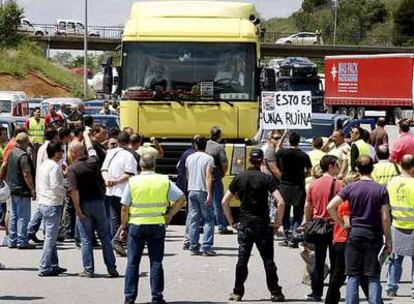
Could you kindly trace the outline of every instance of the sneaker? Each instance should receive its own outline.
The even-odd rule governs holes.
[[[52,272],[40,273],[42,272],[38,273],[39,278],[40,277],[52,277],[59,276],[60,273],[57,271],[50,271]]]
[[[190,244],[183,244],[183,245],[182,249],[185,250],[189,250],[190,248]]]
[[[79,277],[88,278],[93,278],[94,275],[92,275],[94,274],[86,271],[84,271],[78,274]]]
[[[272,294],[270,300],[272,302],[283,302],[285,301],[285,297],[282,292],[277,293],[279,294]]]
[[[129,300],[124,300],[124,304],[135,304],[135,301]]]
[[[218,232],[220,233],[218,234],[225,235],[229,235],[233,234],[233,231],[227,228]]]
[[[27,250],[36,249],[36,246],[32,244],[27,244],[25,245],[19,245],[18,244],[17,249],[23,250]]]
[[[151,304],[166,304],[168,303],[164,300],[153,300],[152,299]]]
[[[317,296],[311,293],[312,294],[308,294],[306,297],[307,302],[308,301],[317,302],[321,302],[322,300],[321,296]]]
[[[234,293],[231,293],[228,299],[230,301],[235,301],[237,302],[242,300],[242,296]]]
[[[117,270],[115,269],[108,269],[108,273],[111,278],[115,278],[119,277],[119,274]]]
[[[15,244],[11,244],[6,246],[10,249],[16,249],[17,247],[17,245]]]
[[[279,243],[280,248],[281,247],[288,247],[289,243],[289,241],[285,240]]]
[[[57,272],[60,274],[67,272],[67,268],[63,268],[58,266],[57,268]]]
[[[198,256],[202,254],[202,252],[198,249],[190,249],[191,255],[194,256]]]
[[[112,243],[112,246],[114,250],[119,256],[124,257],[127,255],[125,250],[124,247],[123,247],[121,242],[116,241]]]
[[[203,256],[217,256],[217,254],[214,250],[210,249],[206,249],[208,250],[203,250],[202,253]]]
[[[288,247],[291,248],[299,248],[298,243],[293,241],[289,241],[288,243]]]
[[[34,243],[41,244],[43,243],[43,240],[39,240],[35,234],[28,234],[28,239]]]
[[[386,291],[388,297],[396,297],[397,296],[397,292],[392,290],[388,290],[390,291]]]

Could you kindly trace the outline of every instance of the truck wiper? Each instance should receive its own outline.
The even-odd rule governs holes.
[[[227,100],[223,100],[223,102],[224,102],[229,105],[229,106],[234,107],[234,104],[231,102]]]

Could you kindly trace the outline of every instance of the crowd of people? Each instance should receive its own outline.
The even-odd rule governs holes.
[[[57,242],[72,239],[81,250],[83,270],[78,276],[92,278],[95,273],[93,249],[100,245],[109,277],[119,277],[115,254],[122,257],[127,256],[124,293],[126,303],[134,303],[138,294],[139,267],[144,248],[149,248],[152,304],[166,303],[163,296],[164,285],[163,260],[167,226],[178,211],[186,206],[187,212],[183,250],[189,250],[192,255],[215,256],[214,243],[215,225],[219,234],[233,234],[236,230],[239,247],[234,288],[228,300],[241,301],[245,293],[244,284],[247,278],[249,257],[255,243],[263,261],[268,289],[274,302],[285,302],[274,259],[274,235],[283,236],[280,246],[298,248],[309,257],[305,270],[308,274],[311,291],[306,297],[308,301],[322,301],[325,278],[327,274],[326,258],[329,251],[329,284],[324,303],[338,303],[341,297],[340,290],[346,279],[346,303],[359,303],[359,285],[371,304],[382,302],[380,275],[384,260],[378,257],[389,255],[386,294],[391,297],[397,296],[404,256],[414,257],[414,137],[409,133],[410,121],[403,120],[399,122],[400,133],[390,152],[384,119],[378,119],[377,127],[371,134],[359,126],[353,126],[349,139],[341,130],[335,130],[327,140],[315,136],[312,142],[312,151],[306,153],[300,149],[300,135],[295,132],[271,131],[264,147],[249,151],[249,169],[237,175],[225,190],[222,182],[229,168],[225,147],[221,144],[222,129],[212,126],[209,139],[200,135],[194,136],[191,147],[182,154],[177,165],[177,183],[173,182],[165,175],[155,173],[157,159],[164,157],[164,149],[155,138],[144,144],[144,136],[129,128],[108,130],[83,116],[78,107],[72,117],[76,123],[68,124],[69,119],[51,108],[44,120],[38,108],[24,126],[17,128],[9,142],[5,130],[0,129],[0,140],[2,161],[0,191],[2,218],[8,248],[22,250],[35,248],[35,244],[44,244],[38,272],[39,277],[58,276],[68,270],[59,265]],[[240,200],[240,215],[236,222],[229,204],[235,197]],[[37,202],[35,211],[31,217],[31,202]],[[43,231],[43,241],[37,237],[41,226]],[[102,111],[111,114],[106,104]],[[8,190],[11,198],[6,200]]]

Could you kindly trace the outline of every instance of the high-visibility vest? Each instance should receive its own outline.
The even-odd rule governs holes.
[[[357,146],[359,152],[359,156],[367,155],[368,156],[372,157],[370,145],[363,140],[361,139],[360,139],[353,143]]]
[[[131,195],[132,203],[129,208],[129,224],[141,225],[158,224],[165,224],[165,220],[164,216],[169,202],[168,199],[168,193],[170,184],[168,176],[157,174],[146,175],[145,173],[140,175],[134,176],[129,179],[129,187]]]
[[[379,183],[386,186],[390,181],[392,178],[399,175],[400,169],[397,167],[398,165],[388,161],[384,162],[380,162],[374,165],[374,167],[373,171],[371,175],[372,179],[378,183]]]
[[[325,157],[326,153],[320,150],[319,150],[316,149],[309,152],[308,153],[309,156],[311,161],[312,167],[314,167],[321,164],[320,163],[320,162],[324,155]]]
[[[397,176],[397,177],[392,178],[387,187],[388,190],[391,208],[391,212],[393,220],[392,225],[398,228],[403,229],[414,229],[414,178],[410,177]]]
[[[45,120],[41,117],[38,123],[34,117],[33,117],[29,119],[29,128],[28,132],[31,139],[33,143],[43,144],[44,142],[45,124]]]

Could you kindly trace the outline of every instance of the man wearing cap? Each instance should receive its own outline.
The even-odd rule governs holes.
[[[238,238],[239,246],[238,261],[236,265],[236,277],[233,292],[230,296],[229,300],[234,301],[241,301],[244,294],[244,285],[248,272],[248,263],[253,244],[255,244],[261,255],[265,269],[267,286],[271,294],[271,301],[276,302],[283,302],[285,298],[278,283],[278,279],[276,266],[274,262],[274,251],[273,234],[281,227],[285,207],[285,203],[281,195],[273,178],[266,174],[261,172],[264,156],[263,151],[259,149],[254,149],[250,154],[250,162],[252,166],[246,171],[236,176],[231,183],[222,201],[224,211],[229,224],[234,228],[238,228]],[[240,212],[240,223],[235,223],[229,204],[236,194],[241,201]],[[268,197],[268,192],[272,193],[277,209],[273,223],[270,222],[269,214]]]

